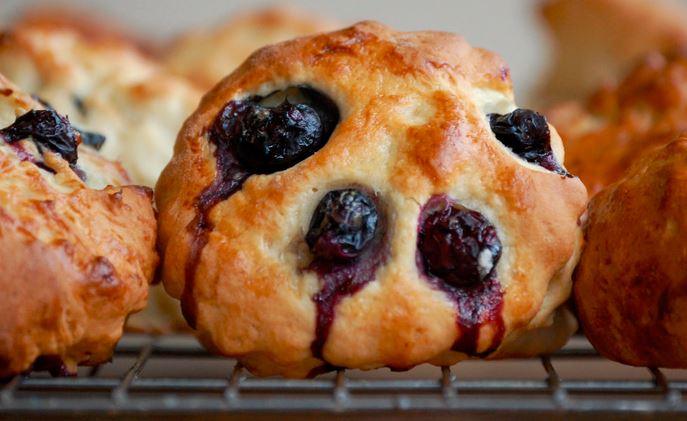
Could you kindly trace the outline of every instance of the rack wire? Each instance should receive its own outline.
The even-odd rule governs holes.
[[[683,395],[687,388],[687,370],[665,370],[628,367],[605,360],[595,352],[584,338],[576,337],[558,353],[536,359],[496,361],[467,361],[452,367],[421,366],[406,373],[392,373],[387,370],[359,371],[354,370],[340,371],[308,380],[253,377],[234,361],[209,354],[189,336],[180,335],[168,336],[125,335],[116,350],[112,362],[91,368],[79,368],[79,376],[52,378],[43,373],[24,374],[0,383],[0,414],[168,414],[172,413],[211,414],[311,414],[324,413],[344,417],[355,413],[399,416],[417,413],[454,414],[516,414],[549,417],[556,415],[624,414],[674,416],[686,416],[687,408]]]

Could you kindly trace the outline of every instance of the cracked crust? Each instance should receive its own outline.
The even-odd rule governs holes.
[[[93,365],[109,360],[128,314],[143,309],[146,302],[148,286],[158,260],[155,250],[156,225],[150,188],[120,185],[130,182],[120,165],[105,160],[82,146],[79,150],[78,166],[88,176],[84,183],[60,156],[45,150],[45,164],[54,170],[55,175],[21,158],[16,149],[0,139],[0,284],[3,314],[0,318],[0,378],[28,370],[40,356],[64,366],[48,368],[74,373],[78,364]],[[10,126],[20,114],[44,107],[0,75],[0,127]],[[29,139],[18,142],[24,150],[37,153]]]
[[[468,356],[449,350],[459,336],[454,305],[442,291],[432,288],[416,266],[417,225],[421,207],[433,194],[448,194],[464,205],[483,213],[497,228],[504,249],[496,270],[504,293],[502,313],[506,336],[489,359],[553,351],[564,344],[577,325],[563,306],[571,290],[571,271],[576,262],[580,232],[577,222],[586,202],[586,191],[579,179],[563,177],[523,161],[506,149],[492,134],[486,114],[515,110],[508,68],[495,54],[472,48],[458,35],[436,32],[401,33],[374,22],[364,22],[343,30],[262,48],[205,96],[199,108],[187,121],[177,139],[174,156],[155,188],[160,217],[159,248],[164,257],[162,273],[167,291],[179,298],[186,282],[184,271],[193,237],[189,225],[196,215],[195,198],[216,176],[213,148],[206,132],[225,103],[234,99],[266,94],[291,85],[309,85],[330,97],[338,105],[342,120],[326,145],[312,156],[283,172],[250,176],[239,191],[208,213],[214,227],[199,259],[192,296],[197,306],[197,328],[201,341],[212,351],[239,358],[252,372],[261,375],[279,374],[301,378],[324,363],[311,355],[316,309],[311,297],[320,289],[316,275],[302,270],[304,238],[312,212],[326,191],[349,185],[363,185],[375,191],[389,214],[389,258],[377,271],[375,279],[353,295],[342,300],[323,351],[325,361],[336,366],[369,369],[382,366],[409,368],[419,363],[452,364]],[[477,351],[488,349],[497,336],[490,325],[479,328]],[[552,146],[560,163],[564,156],[560,139],[552,127]]]
[[[596,349],[607,358],[635,366],[687,368],[687,277],[684,269],[687,262],[687,251],[684,240],[687,230],[685,207],[687,200],[687,137],[683,136],[677,140],[646,156],[636,163],[623,179],[607,187],[594,197],[590,203],[586,225],[586,245],[575,273],[575,300],[583,330]]]

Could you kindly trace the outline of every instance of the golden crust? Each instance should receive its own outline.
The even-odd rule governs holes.
[[[184,80],[170,75],[156,63],[142,55],[136,47],[121,39],[113,40],[109,37],[91,37],[79,27],[71,27],[64,22],[50,25],[40,20],[28,20],[0,34],[0,71],[25,91],[37,95],[68,116],[73,123],[83,129],[103,134],[107,139],[101,151],[106,158],[121,161],[136,183],[149,186],[154,185],[160,172],[172,155],[173,141],[183,121],[193,110],[202,94]]]
[[[250,176],[239,191],[208,213],[214,228],[199,259],[192,296],[197,307],[196,321],[200,340],[214,351],[239,358],[253,373],[302,377],[323,363],[311,355],[316,309],[311,298],[320,287],[316,275],[299,269],[310,216],[322,196],[331,189],[353,184],[366,185],[377,194],[389,213],[389,258],[376,272],[376,279],[337,306],[335,319],[323,352],[328,364],[366,369],[384,366],[407,368],[426,361],[447,365],[467,357],[449,350],[459,335],[454,306],[444,293],[431,287],[418,272],[415,258],[419,209],[434,194],[448,193],[461,203],[484,214],[496,226],[505,248],[496,270],[504,293],[502,314],[506,337],[491,358],[551,351],[562,345],[577,326],[563,307],[571,288],[570,274],[576,261],[580,231],[576,220],[585,207],[586,193],[580,180],[563,177],[520,160],[494,138],[485,114],[510,112],[515,108],[507,66],[496,56],[484,50],[471,48],[464,40],[452,34],[436,32],[400,33],[375,22],[364,22],[341,31],[295,40],[261,49],[205,96],[198,110],[186,121],[178,137],[173,158],[155,187],[159,216],[159,249],[163,255],[163,281],[169,293],[179,298],[185,285],[185,269],[193,236],[189,225],[196,215],[195,199],[215,178],[214,148],[207,140],[207,130],[226,102],[255,94],[262,95],[293,85],[309,85],[332,98],[341,112],[341,121],[325,147],[297,165],[275,174]],[[478,352],[491,347],[497,334],[488,323],[479,330]],[[563,159],[560,139],[552,129],[552,144],[560,163]],[[557,333],[541,338],[538,328],[549,328]]]
[[[220,26],[207,29],[198,29],[185,34],[174,42],[163,55],[163,59],[168,69],[193,81],[204,90],[208,90],[239,66],[251,53],[261,47],[294,38],[335,29],[338,25],[323,18],[308,15],[301,11],[290,8],[274,6],[267,8],[240,14]]]
[[[135,183],[153,187],[162,169],[172,156],[173,142],[183,121],[193,110],[200,98],[201,92],[182,79],[172,76],[156,63],[143,56],[136,45],[110,31],[94,34],[100,29],[85,24],[81,18],[66,14],[42,12],[38,15],[30,13],[9,31],[0,34],[0,73],[4,73],[24,90],[38,95],[64,114],[78,127],[105,135],[107,139],[100,152],[106,157],[123,163]],[[134,315],[127,325],[131,330],[164,332],[185,325],[177,304],[159,288],[155,287],[151,291],[149,304],[145,311]]]
[[[687,10],[671,0],[554,0],[542,2],[542,14],[553,39],[553,64],[533,98],[537,104],[550,104],[566,100],[583,98],[592,93],[601,84],[618,82],[644,54],[654,51],[669,52],[687,45]]]
[[[150,189],[135,186],[113,187],[128,180],[119,166],[81,148],[78,167],[87,174],[84,183],[59,155],[44,150],[45,163],[56,172],[52,174],[21,158],[16,148],[0,140],[0,271],[3,315],[0,319],[0,378],[29,369],[39,356],[60,360],[66,370],[73,373],[77,364],[97,364],[108,360],[128,315],[143,308],[158,259],[155,250],[156,225]],[[10,126],[18,116],[30,110],[44,108],[0,75],[0,127]],[[17,142],[26,153],[35,154],[31,140]],[[112,184],[98,191],[90,185]]]
[[[657,53],[648,56],[635,68],[617,88],[602,88],[589,99],[586,105],[571,103],[562,104],[547,111],[547,117],[558,129],[565,142],[567,165],[571,172],[579,176],[593,195],[609,184],[620,179],[636,159],[648,151],[666,144],[687,128],[687,55],[679,54],[668,58]]]
[[[647,155],[635,164],[623,179],[609,186],[594,197],[590,203],[586,225],[586,245],[575,273],[575,298],[579,316],[585,333],[596,349],[606,357],[627,364],[641,366],[687,368],[687,279],[684,268],[687,263],[687,250],[684,240],[687,230],[685,204],[687,200],[687,138],[683,136],[657,151]]]

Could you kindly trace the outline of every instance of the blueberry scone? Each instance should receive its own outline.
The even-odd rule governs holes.
[[[240,14],[220,26],[207,29],[197,29],[185,34],[171,44],[163,55],[163,59],[168,69],[175,73],[185,76],[204,89],[209,90],[224,77],[235,69],[255,50],[266,45],[287,40],[292,38],[335,29],[335,24],[323,18],[309,15],[296,9],[281,7],[270,7]]]
[[[31,369],[49,369],[55,374],[74,374],[77,364],[94,365],[109,359],[128,315],[143,308],[158,259],[155,249],[156,223],[152,203],[152,191],[147,187],[127,186],[129,179],[120,165],[100,157],[90,149],[79,145],[87,137],[62,115],[24,94],[0,74],[0,224],[0,308],[4,309],[0,322],[0,378]]]
[[[552,37],[553,63],[532,100],[537,103],[549,105],[560,101],[583,98],[593,92],[600,85],[606,83],[614,84],[621,80],[642,56],[651,52],[671,52],[687,46],[687,9],[674,0],[542,0],[542,16]]]
[[[670,55],[656,53],[645,56],[617,87],[602,87],[585,102],[568,102],[552,107],[546,111],[546,115],[557,128],[565,142],[567,165],[585,184],[591,194],[595,194],[606,186],[620,179],[637,159],[647,152],[663,146],[675,139],[677,135],[687,130],[687,55],[678,53]]]
[[[164,165],[171,159],[174,139],[184,120],[196,106],[201,94],[183,79],[172,76],[154,62],[143,56],[137,48],[119,38],[90,36],[79,27],[70,27],[65,24],[48,25],[43,21],[27,20],[0,35],[0,71],[25,91],[36,95],[70,118],[72,122],[82,128],[103,135],[95,142],[89,142],[107,158],[121,161],[135,183],[153,187]]]
[[[575,272],[575,302],[584,332],[596,349],[610,359],[637,366],[687,368],[687,276],[684,269],[687,262],[687,247],[684,240],[687,233],[687,139],[683,136],[638,160],[621,180],[605,188],[591,200],[585,226],[586,244],[578,267]]]
[[[0,71],[26,91],[35,94],[69,118],[74,125],[93,134],[83,137],[84,144],[100,151],[105,157],[121,161],[135,183],[152,187],[164,166],[171,157],[175,137],[185,118],[192,112],[202,94],[183,79],[172,76],[156,63],[143,56],[138,45],[134,45],[124,37],[98,33],[90,24],[86,31],[83,26],[54,16],[39,19],[30,14],[11,30],[0,35]],[[166,332],[185,326],[177,305],[157,285],[151,289],[151,298],[145,312],[135,314],[128,323],[133,330]]]
[[[181,300],[185,316],[208,349],[237,358],[256,375],[309,376],[335,367],[407,369],[419,363],[450,364],[469,357],[496,358],[552,351],[562,345],[577,326],[564,305],[570,294],[572,268],[576,262],[581,234],[577,221],[587,201],[584,185],[565,170],[561,140],[541,114],[515,107],[507,65],[492,53],[471,47],[457,35],[435,32],[401,33],[371,21],[339,31],[295,40],[261,49],[208,94],[180,131],[174,155],[155,188],[159,215],[159,248],[164,256],[162,272],[166,289]]]

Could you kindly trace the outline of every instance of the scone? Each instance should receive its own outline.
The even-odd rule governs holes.
[[[94,43],[121,44],[123,48],[136,48],[141,52],[152,57],[158,55],[158,44],[136,34],[109,16],[104,15],[87,8],[69,6],[65,4],[52,5],[48,3],[41,3],[37,5],[29,5],[21,10],[19,14],[12,19],[12,27],[40,27],[50,30],[62,29],[77,32],[85,38]]]
[[[648,155],[635,164],[625,177],[597,194],[590,203],[585,231],[586,243],[575,277],[575,300],[583,330],[596,349],[605,356],[615,361],[638,366],[687,368],[687,245],[684,240],[687,233],[687,137],[683,137]]]
[[[163,61],[171,71],[189,78],[205,90],[209,90],[224,77],[234,70],[254,51],[263,46],[302,36],[335,29],[337,25],[323,18],[309,15],[296,9],[275,6],[239,14],[220,26],[194,30],[182,36],[170,45],[163,55]]]
[[[687,129],[687,55],[679,54],[667,56],[656,53],[645,57],[617,88],[601,88],[585,103],[565,103],[551,108],[544,113],[558,129],[565,143],[566,153],[566,163],[571,172],[579,176],[589,190],[590,194],[594,194],[609,184],[620,179],[636,159],[648,151],[666,144]]]
[[[163,172],[155,189],[159,215],[159,249],[164,256],[162,275],[166,289],[181,300],[185,316],[208,349],[237,358],[256,375],[309,376],[335,367],[407,369],[419,363],[450,364],[469,357],[497,358],[553,351],[566,341],[577,325],[564,305],[571,290],[571,271],[576,262],[581,234],[577,221],[587,201],[584,185],[564,170],[561,139],[540,114],[515,107],[507,65],[492,53],[471,47],[459,36],[437,32],[402,33],[370,21],[339,31],[262,48],[207,95],[179,133],[173,159]]]
[[[74,124],[84,129],[105,135],[105,140],[99,151],[107,158],[121,161],[135,183],[153,187],[164,165],[171,159],[174,139],[185,118],[192,112],[202,94],[183,79],[172,76],[154,62],[141,55],[138,49],[119,39],[88,37],[80,29],[61,25],[47,25],[28,21],[0,34],[0,71],[25,91],[36,95],[69,117]]]
[[[547,105],[566,100],[585,98],[604,83],[615,83],[622,79],[643,55],[653,51],[668,52],[687,46],[687,9],[672,0],[547,0],[542,2],[542,14],[552,37],[553,63],[531,102]]]
[[[79,25],[63,20],[51,21],[47,18],[32,18],[28,16],[10,31],[0,35],[0,70],[27,92],[31,92],[63,113],[78,127],[98,135],[85,139],[105,156],[122,162],[135,183],[153,187],[164,166],[172,156],[174,139],[185,118],[190,115],[200,99],[201,93],[184,79],[170,75],[156,63],[145,57],[122,36],[103,34],[96,36]],[[185,326],[177,304],[166,295],[160,286],[153,286],[147,310],[133,316],[128,325],[136,331],[166,332]]]
[[[121,166],[100,157],[88,148],[76,146],[83,140],[80,132],[63,116],[37,102],[0,75],[0,223],[0,309],[0,378],[33,368],[49,369],[55,374],[75,373],[77,364],[93,365],[109,360],[128,314],[143,309],[158,259],[155,250],[156,225],[151,189],[137,186],[122,186],[130,182]]]

